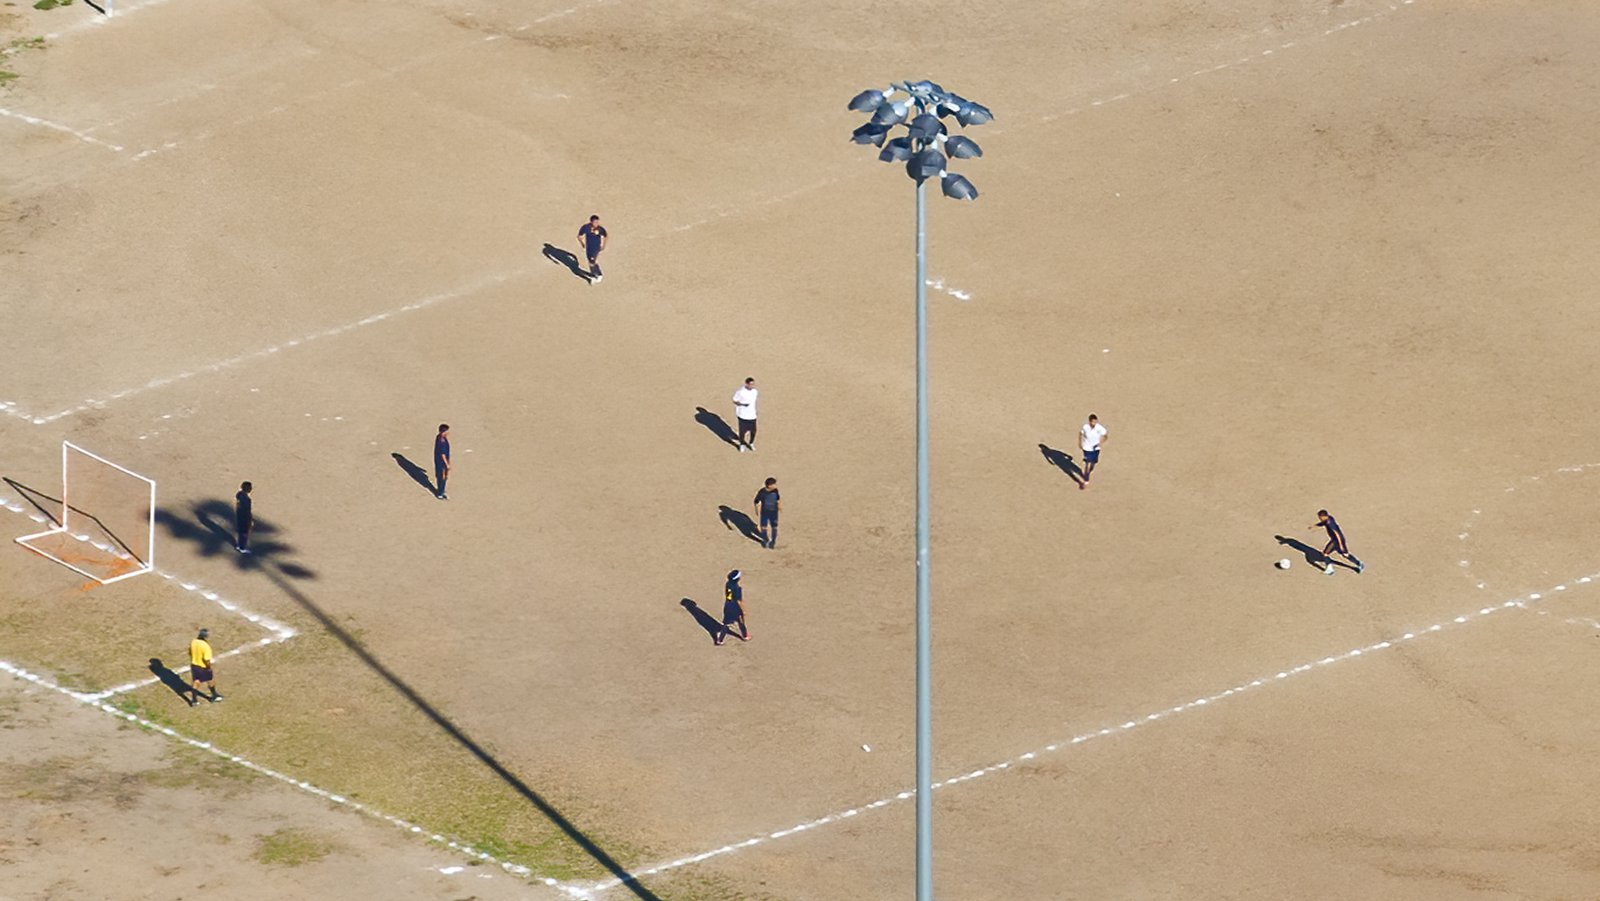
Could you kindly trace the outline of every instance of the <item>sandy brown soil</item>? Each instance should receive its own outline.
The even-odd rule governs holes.
[[[847,143],[849,95],[882,79],[928,74],[996,109],[982,159],[961,166],[985,194],[975,205],[933,204],[930,275],[971,299],[935,291],[933,305],[937,762],[940,779],[1036,751],[1004,771],[940,790],[937,844],[942,898],[1589,897],[1598,881],[1595,666],[1600,561],[1586,532],[1598,494],[1593,224],[1600,13],[1570,3],[1300,2],[927,4],[927,34],[886,24],[907,11],[897,4],[487,3],[170,2],[72,33],[8,64],[22,73],[0,105],[77,131],[0,120],[6,345],[0,463],[13,478],[45,484],[64,436],[154,475],[174,515],[223,500],[247,477],[281,544],[261,560],[358,632],[363,645],[637,871],[903,792],[911,774],[911,192],[903,177]],[[911,806],[900,802],[644,880],[664,897],[908,898]],[[308,629],[306,610],[212,544],[165,535],[165,564]],[[288,650],[240,659],[232,677],[264,722],[328,706]],[[1270,568],[1324,505],[1340,516],[1367,573]],[[716,610],[723,572],[744,569],[755,641],[715,649],[679,600]],[[605,283],[591,287],[539,255],[596,211],[613,231]],[[786,494],[782,547],[766,553],[722,525],[718,505],[742,507],[768,474]],[[731,420],[729,393],[752,373],[763,389],[760,451],[739,456],[695,420],[697,405]],[[1112,430],[1093,489],[1081,492],[1039,449],[1066,450],[1090,409]],[[448,504],[432,500],[391,455],[422,464],[436,422],[453,424],[457,464]],[[1128,730],[1120,724],[1265,677],[1268,684]],[[1277,681],[1275,673],[1387,640],[1391,646]],[[377,684],[358,662],[316,662]],[[1117,733],[1039,753],[1102,727]]]
[[[389,825],[335,812],[324,802],[210,756],[95,714],[61,694],[7,678],[0,686],[0,730],[7,757],[0,793],[7,815],[0,824],[0,871],[5,872],[2,899],[195,899],[220,896],[241,899],[361,897],[408,899],[503,899],[541,897],[540,890],[490,866],[471,866],[459,856],[415,842]],[[291,830],[315,843],[325,855],[315,860],[264,862],[258,858],[263,838]]]

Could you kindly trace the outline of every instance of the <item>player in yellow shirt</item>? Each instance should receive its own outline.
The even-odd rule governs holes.
[[[202,684],[207,685],[211,691],[207,701],[213,703],[224,700],[216,688],[213,667],[213,651],[208,641],[209,630],[201,627],[196,638],[191,641],[189,650],[192,687],[192,694],[189,700],[190,707],[195,706],[201,696],[200,689]]]

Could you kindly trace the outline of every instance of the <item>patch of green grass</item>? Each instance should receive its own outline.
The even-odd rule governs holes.
[[[419,712],[324,634],[312,631],[251,660],[248,671],[241,668],[227,704],[191,711],[163,685],[148,686],[114,700],[116,708],[174,728],[177,732],[423,826],[427,830],[482,850],[500,860],[528,867],[538,876],[569,880],[605,878],[606,871],[523,797],[425,719]],[[561,780],[535,768],[514,767],[538,792],[581,827],[592,841],[620,862],[659,858],[658,849],[642,848],[604,825],[611,815],[567,794]],[[489,742],[484,742],[485,750],[507,759]]]
[[[163,712],[151,709],[131,695],[124,695],[112,703],[114,707],[126,713],[133,714],[159,726],[165,726],[171,728],[177,728],[179,724]],[[148,726],[137,724],[141,728],[149,730]]]
[[[0,85],[20,77],[15,73],[4,70],[0,70]]]
[[[60,0],[38,0],[33,5],[34,8],[40,10],[49,10],[61,5]]]
[[[285,828],[266,835],[259,836],[253,857],[263,864],[289,867],[298,866],[318,861],[339,848],[335,842],[310,831],[290,828]]]
[[[26,50],[45,50],[45,37],[20,37],[0,47],[0,54],[6,56]]]

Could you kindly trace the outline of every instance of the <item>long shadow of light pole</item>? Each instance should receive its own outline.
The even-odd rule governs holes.
[[[643,901],[661,901],[658,897],[518,776],[507,768],[380,661],[332,617],[292,583],[291,579],[315,577],[310,571],[296,565],[275,563],[271,554],[238,558],[240,567],[260,571],[280,590],[319,622],[324,628],[439,728],[544,815],[572,841]],[[193,509],[197,522],[190,522],[167,511],[158,511],[158,519],[173,536],[198,543],[203,553],[216,554],[229,536],[226,527],[215,521],[228,508],[225,502],[211,501],[195,505]],[[293,551],[288,545],[279,543],[274,550]]]

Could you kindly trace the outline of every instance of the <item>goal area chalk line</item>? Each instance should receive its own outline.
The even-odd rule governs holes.
[[[1401,632],[1397,636],[1273,672],[1193,700],[1149,712],[1094,730],[1088,731],[999,762],[960,773],[932,784],[934,791],[1018,768],[1057,752],[1097,739],[1116,735],[1216,704],[1318,669],[1412,643],[1427,636],[1451,630],[1507,610],[1529,610],[1549,596],[1592,584],[1600,579],[1600,572],[1580,576],[1539,592],[1533,592],[1447,618],[1424,627]],[[916,797],[916,789],[910,789],[863,804],[706,851],[630,871],[636,880],[678,869],[844,821]],[[590,893],[603,893],[623,885],[623,880],[612,879],[584,885]]]

